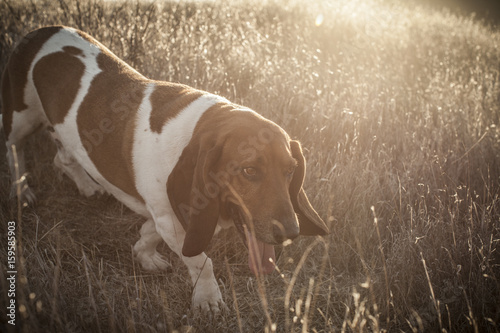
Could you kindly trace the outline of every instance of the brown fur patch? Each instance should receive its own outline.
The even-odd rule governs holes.
[[[101,71],[93,80],[89,90],[78,111],[77,121],[80,137],[85,148],[95,166],[105,179],[128,194],[142,201],[142,197],[138,194],[135,184],[132,161],[132,153],[136,114],[144,95],[144,89],[149,81],[132,69],[125,63],[106,49],[101,49],[102,53],[97,56],[97,62]]]
[[[63,48],[64,52],[65,52],[72,55],[80,55],[84,56],[83,53],[84,52],[80,49],[72,46],[66,46],[64,47]]]
[[[163,127],[169,119],[173,118],[181,111],[196,99],[203,95],[203,92],[199,91],[187,86],[179,84],[160,82],[155,88],[150,98],[152,106],[152,110],[150,118],[150,127],[153,132],[160,133]]]
[[[85,70],[85,66],[82,61],[73,55],[76,51],[83,52],[72,46],[70,52],[60,52],[52,53],[40,59],[35,66],[33,72],[33,79],[44,110],[49,120],[53,125],[63,123],[64,120],[80,88],[80,82]],[[65,51],[70,48],[64,47]]]
[[[24,91],[27,81],[27,74],[33,60],[45,42],[62,28],[61,26],[54,26],[36,30],[30,33],[22,39],[12,54],[4,71],[2,79],[2,103],[3,123],[5,136],[7,140],[12,129],[12,120],[14,111],[19,112],[24,110],[28,107],[24,102]]]

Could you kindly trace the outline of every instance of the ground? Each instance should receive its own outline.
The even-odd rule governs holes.
[[[471,16],[460,16],[407,3],[371,1],[253,1],[188,3],[69,1],[28,3],[9,0],[0,3],[0,71],[4,67],[14,44],[31,29],[50,24],[65,24],[89,32],[124,60],[150,78],[184,83],[222,96],[252,108],[285,128],[292,138],[301,140],[309,167],[304,188],[316,209],[333,231],[327,238],[301,238],[278,250],[278,272],[258,281],[248,271],[246,250],[234,230],[220,234],[208,250],[229,312],[215,319],[195,316],[190,310],[191,287],[185,266],[165,245],[161,250],[173,265],[164,273],[146,273],[134,261],[131,249],[143,220],[110,196],[83,198],[67,177],[59,175],[52,163],[55,149],[45,133],[38,133],[28,142],[28,179],[38,198],[36,206],[18,208],[15,199],[9,199],[9,177],[5,159],[0,158],[0,253],[2,290],[8,290],[8,221],[16,221],[17,255],[16,330],[26,332],[148,332],[193,330],[197,332],[400,331],[498,332],[500,320],[500,197],[500,107],[499,92],[500,35],[498,30]],[[11,298],[4,292],[0,298],[0,322],[10,328],[6,310]]]

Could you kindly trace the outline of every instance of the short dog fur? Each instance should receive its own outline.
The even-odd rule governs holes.
[[[134,246],[135,255],[145,270],[165,269],[168,264],[155,248],[163,240],[186,264],[194,286],[192,304],[195,309],[217,312],[224,303],[212,269],[212,261],[203,253],[215,232],[222,227],[236,226],[249,250],[249,266],[254,274],[267,274],[274,270],[274,246],[299,235],[325,235],[329,230],[311,205],[302,187],[306,166],[299,142],[292,140],[282,128],[247,108],[232,103],[224,98],[180,84],[147,79],[113,54],[107,48],[84,32],[61,26],[51,26],[32,31],[20,42],[10,58],[2,77],[2,120],[7,149],[7,156],[15,195],[16,174],[13,147],[17,150],[19,175],[26,174],[23,145],[27,137],[40,128],[48,129],[57,147],[54,164],[74,181],[81,193],[87,196],[107,192],[147,219],[140,231],[140,238]],[[36,198],[24,179],[23,201],[32,203]]]

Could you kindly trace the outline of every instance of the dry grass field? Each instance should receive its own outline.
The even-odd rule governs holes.
[[[333,233],[325,238],[300,238],[278,249],[278,272],[257,280],[248,270],[246,250],[235,231],[219,233],[206,253],[213,259],[215,273],[229,311],[216,318],[195,316],[190,309],[192,287],[184,264],[165,245],[161,250],[173,265],[167,272],[147,273],[134,260],[131,247],[136,242],[143,219],[109,196],[83,198],[69,179],[59,174],[52,163],[55,150],[46,133],[35,134],[28,145],[28,178],[38,198],[36,207],[19,207],[9,196],[9,181],[3,138],[0,145],[0,331],[13,332],[381,332],[500,332],[500,32],[471,17],[429,10],[404,2],[368,0],[309,1],[297,0],[194,2],[102,2],[98,0],[0,1],[0,71],[15,45],[26,32],[45,25],[64,24],[89,32],[128,63],[150,78],[179,82],[203,89],[250,107],[284,127],[293,138],[301,140],[309,166],[304,190]],[[7,221],[17,222],[18,251],[16,296],[18,308],[15,328],[7,324]]]

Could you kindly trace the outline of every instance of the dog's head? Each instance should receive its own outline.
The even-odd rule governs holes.
[[[299,142],[290,140],[287,134],[277,125],[253,112],[236,110],[228,112],[216,112],[204,115],[198,124],[190,142],[183,152],[167,183],[167,191],[173,209],[186,230],[182,253],[186,256],[195,256],[204,251],[212,237],[219,219],[227,220],[232,219],[237,229],[243,236],[250,253],[249,264],[254,273],[270,273],[274,265],[268,262],[269,258],[274,260],[274,245],[279,244],[288,239],[292,239],[300,235],[323,235],[329,233],[328,228],[310,204],[302,188],[306,165]]]

